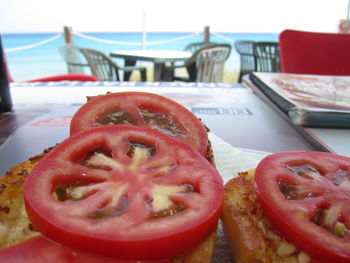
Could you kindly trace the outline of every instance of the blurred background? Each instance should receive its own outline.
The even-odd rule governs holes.
[[[113,50],[136,49],[181,50],[189,43],[203,40],[203,31],[207,25],[210,30],[210,41],[233,44],[239,40],[270,41],[277,41],[279,33],[285,29],[298,29],[307,31],[330,32],[339,32],[339,21],[348,19],[348,0],[247,0],[243,1],[229,0],[202,1],[190,0],[167,1],[161,0],[131,0],[127,1],[111,0],[88,1],[78,0],[55,0],[51,1],[39,0],[1,0],[2,6],[0,10],[0,25],[2,33],[4,46],[9,63],[12,76],[17,81],[36,78],[42,76],[66,73],[67,69],[65,62],[59,56],[58,47],[64,44],[63,29],[65,25],[71,27],[74,34],[74,43],[79,46],[101,50],[107,54]],[[239,67],[239,56],[233,49],[226,66],[224,82],[236,83]]]

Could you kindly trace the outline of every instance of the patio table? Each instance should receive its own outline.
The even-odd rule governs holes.
[[[185,61],[191,57],[192,53],[184,51],[160,50],[121,50],[119,51],[114,51],[110,53],[110,56],[116,58],[120,58],[124,59],[124,66],[134,66],[137,61],[146,61],[154,63],[154,72],[153,76],[155,81],[166,81],[171,79],[166,74],[164,70],[166,63],[173,63],[177,61]],[[131,73],[129,72],[124,72],[124,79],[128,79]]]

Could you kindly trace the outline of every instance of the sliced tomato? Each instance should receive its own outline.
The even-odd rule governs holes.
[[[105,125],[125,125],[146,126],[155,129],[172,136],[182,141],[191,146],[203,155],[205,155],[207,149],[208,139],[206,128],[200,120],[186,108],[174,101],[156,94],[141,92],[121,92],[119,93],[114,93],[93,97],[76,112],[71,121],[70,132],[72,134],[95,127]]]
[[[262,208],[269,221],[291,242],[298,248],[308,254],[317,262],[350,262],[350,158],[329,153],[315,152],[284,152],[271,155],[262,160],[256,169],[255,180],[257,191]]]
[[[25,262],[26,263],[46,263],[50,262],[61,263],[128,263],[170,263],[169,260],[146,262],[121,260],[112,257],[108,257],[84,251],[80,250],[74,250],[68,247],[63,246],[48,239],[42,236],[38,236],[12,246],[0,249],[0,262],[13,263]]]
[[[217,171],[208,163],[206,159],[191,147],[167,135],[153,129],[131,126],[116,126],[112,125],[94,128],[71,136],[48,153],[27,177],[24,187],[24,196],[28,215],[35,228],[49,238],[67,246],[125,259],[150,260],[173,257],[196,247],[216,228],[223,199],[223,182]]]

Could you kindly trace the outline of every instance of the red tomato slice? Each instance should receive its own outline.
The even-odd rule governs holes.
[[[28,215],[35,228],[49,238],[67,246],[125,259],[150,260],[173,257],[196,247],[216,228],[223,199],[223,182],[217,171],[199,153],[189,146],[161,132],[147,128],[118,125],[99,127],[71,136],[48,153],[27,177],[24,187],[24,196]]]
[[[291,242],[299,249],[309,254],[315,261],[326,262],[350,262],[350,158],[328,153],[316,152],[285,152],[268,156],[258,165],[255,175],[255,183],[264,213],[271,223]]]
[[[184,107],[176,102],[162,96],[150,93],[140,92],[122,92],[120,93],[112,93],[94,97],[85,104],[76,112],[71,121],[70,132],[72,134],[95,127],[103,125],[117,125],[121,124],[125,125],[146,126],[158,130],[186,143],[194,148],[204,156],[207,150],[208,138],[206,128],[197,117]]]
[[[112,257],[108,257],[84,251],[80,250],[74,250],[49,240],[42,236],[37,236],[39,237],[32,238],[16,245],[0,249],[0,262],[13,263],[25,262],[26,263],[75,263],[142,263],[151,263],[150,261],[134,261],[120,260]],[[151,261],[154,263],[170,263],[169,259],[160,261]]]

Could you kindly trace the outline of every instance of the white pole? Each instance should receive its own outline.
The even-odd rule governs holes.
[[[346,16],[346,20],[345,24],[346,30],[349,30],[349,24],[350,20],[349,22],[350,8],[350,0],[348,2],[348,12]]]
[[[350,20],[349,22],[350,15],[350,0],[348,0],[348,8],[347,12],[348,11],[346,15],[346,18],[343,28],[345,32],[345,33],[349,33],[348,32],[350,28]]]
[[[146,23],[146,11],[144,11],[143,14],[142,30],[142,38],[141,49],[144,50],[146,49],[147,41]]]

